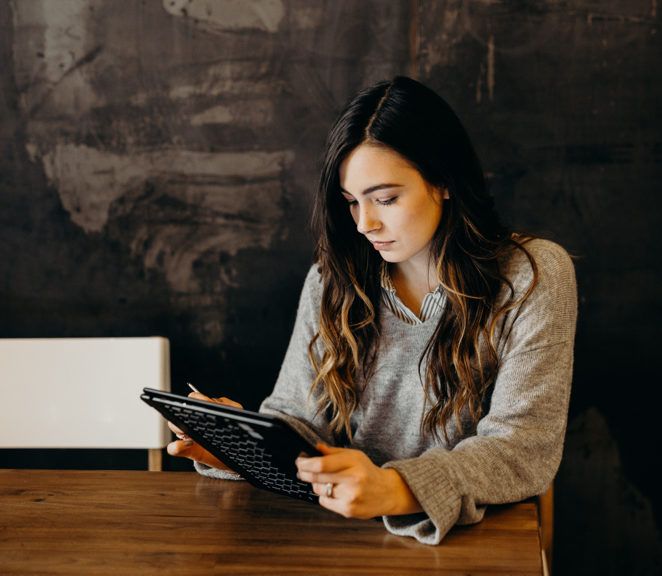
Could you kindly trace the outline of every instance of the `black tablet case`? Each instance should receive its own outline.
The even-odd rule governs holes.
[[[141,398],[208,451],[256,487],[311,502],[318,502],[318,497],[312,490],[311,484],[300,481],[296,476],[295,460],[302,452],[311,456],[320,455],[316,448],[285,422],[272,416],[198,400],[145,387]]]

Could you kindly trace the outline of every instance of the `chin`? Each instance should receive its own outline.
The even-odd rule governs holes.
[[[379,251],[380,255],[384,261],[391,263],[398,263],[402,261],[402,258],[401,258],[394,254],[390,253],[386,251]]]

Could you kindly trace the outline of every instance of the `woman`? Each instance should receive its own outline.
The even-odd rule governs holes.
[[[561,459],[571,382],[576,311],[576,287],[572,263],[563,249],[553,243],[511,233],[499,223],[471,142],[453,111],[437,94],[411,79],[399,77],[364,90],[350,102],[329,134],[313,219],[317,240],[316,261],[305,281],[292,337],[274,391],[262,404],[261,411],[283,417],[318,446],[323,456],[296,460],[300,478],[312,484],[322,506],[348,517],[382,517],[389,531],[437,544],[453,525],[480,522],[486,505],[517,501],[544,492],[553,480]],[[170,444],[169,453],[194,458],[198,470],[210,476],[228,477],[224,465],[186,438]]]

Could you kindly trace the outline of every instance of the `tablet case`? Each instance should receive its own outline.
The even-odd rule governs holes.
[[[286,422],[272,416],[190,398],[144,387],[141,399],[154,408],[204,448],[256,487],[311,502],[318,502],[318,497],[312,490],[311,484],[299,480],[296,476],[295,460],[302,452],[312,456],[321,454]]]

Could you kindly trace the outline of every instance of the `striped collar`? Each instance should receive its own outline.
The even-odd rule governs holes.
[[[383,300],[389,310],[399,319],[411,325],[421,324],[441,312],[445,300],[443,291],[440,285],[432,292],[425,295],[418,316],[403,303],[397,295],[395,287],[392,281],[389,269],[386,262],[382,262],[380,278]]]

